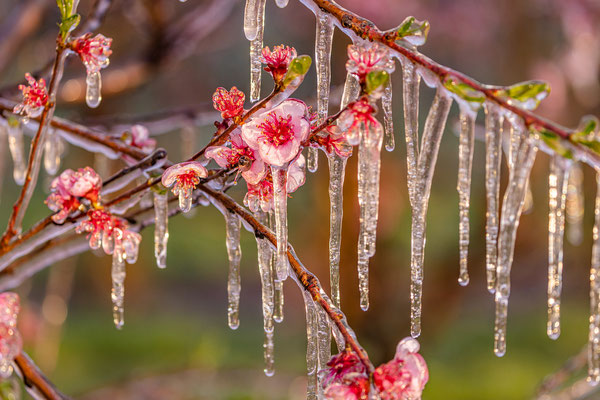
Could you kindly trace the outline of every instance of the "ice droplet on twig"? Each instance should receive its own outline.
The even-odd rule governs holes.
[[[285,8],[287,5],[289,1],[290,0],[275,0],[276,4],[279,8]]]
[[[276,263],[276,280],[283,281],[287,279],[288,275],[288,267],[287,248],[288,244],[287,207],[287,168],[279,168],[271,165],[273,180],[273,197],[275,216],[275,230],[277,242]]]
[[[558,155],[553,155],[550,162],[549,187],[549,216],[548,263],[548,312],[547,335],[552,339],[557,339],[560,334],[560,299],[562,287],[563,251],[563,245],[565,214],[566,196],[570,163],[568,160]]]
[[[382,128],[380,124],[369,123],[367,127],[361,123],[358,162],[358,197],[360,212],[360,224],[358,244],[358,274],[360,298],[360,307],[364,312],[369,308],[369,259],[375,254],[376,234],[379,200],[380,158],[380,153],[383,140]]]
[[[384,143],[385,149],[390,152],[394,150],[395,146],[395,141],[393,124],[392,105],[392,86],[391,79],[388,79],[386,86],[385,86],[383,94],[381,98],[381,102],[384,116],[384,128],[385,126]]]
[[[225,212],[226,226],[226,244],[229,262],[229,269],[227,289],[228,293],[228,323],[230,328],[236,330],[239,326],[239,308],[241,287],[240,272],[241,251],[240,242],[240,238],[241,220],[237,215],[230,212]]]
[[[588,359],[588,381],[595,385],[600,383],[600,173],[596,175],[597,184],[597,189],[594,212],[595,216],[595,223],[593,229],[593,242],[590,273],[590,307],[589,330]]]
[[[501,160],[502,151],[501,144],[502,139],[503,117],[502,110],[494,103],[484,103],[485,115],[486,166],[486,196],[487,200],[486,223],[486,265],[487,287],[492,294],[495,290],[496,272],[498,255],[497,254],[498,248],[497,244],[499,223],[499,204],[500,182]]]
[[[504,355],[506,350],[506,336],[508,300],[510,292],[510,275],[513,259],[516,234],[523,206],[526,190],[526,185],[537,150],[537,137],[527,136],[522,141],[515,159],[515,165],[520,166],[511,171],[507,188],[503,199],[498,246],[498,254],[495,286],[495,297],[496,311],[495,320],[494,351],[495,355],[500,357]]]
[[[567,231],[567,238],[571,244],[576,245],[581,244],[583,237],[584,196],[583,191],[583,173],[579,163],[573,163],[569,175],[567,194],[566,205]]]
[[[409,168],[409,176],[412,168],[414,174],[412,183],[409,177],[409,189],[412,185],[412,198],[411,202],[412,210],[411,245],[411,286],[410,290],[411,306],[411,337],[418,337],[421,332],[421,308],[423,276],[424,252],[426,240],[426,218],[432,181],[440,145],[452,100],[443,89],[438,89],[426,119],[421,142],[420,151],[416,147],[415,141],[413,151],[418,151],[417,164]],[[413,140],[411,131],[407,130],[407,149],[409,140]]]
[[[122,248],[115,248],[112,255],[112,267],[111,272],[112,284],[111,297],[113,304],[113,321],[117,329],[121,329],[124,324],[124,282],[126,275],[124,252]]]
[[[99,71],[87,73],[86,82],[86,104],[91,108],[97,108],[102,100],[101,91],[101,75]]]
[[[157,266],[160,268],[166,268],[167,250],[167,245],[169,236],[168,227],[168,192],[162,193],[155,192],[153,194],[153,200],[155,215],[154,240],[154,250]]]
[[[9,121],[7,127],[9,148],[13,162],[13,176],[14,180],[17,185],[23,185],[25,179],[27,166],[25,159],[23,135],[23,130],[21,122],[17,120]]]
[[[469,217],[471,178],[473,155],[476,112],[472,111],[468,106],[461,106],[460,111],[460,126],[459,149],[458,179],[457,188],[459,196],[459,260],[460,265],[458,283],[463,286],[469,284],[468,263],[468,255],[470,224]]]
[[[257,20],[256,25],[257,25],[255,37],[250,41],[250,100],[254,102],[260,99],[261,85],[262,62],[261,59],[263,45],[265,6],[265,0],[254,0],[255,3],[258,8],[256,16]]]
[[[318,368],[318,315],[316,306],[309,292],[303,289],[303,293],[305,305],[306,318],[307,346],[306,358],[307,364],[307,399],[313,400],[317,400],[318,386],[317,372]]]
[[[56,174],[60,168],[61,160],[61,156],[63,144],[62,140],[58,132],[53,129],[49,129],[44,148],[44,167],[47,173],[52,176]]]

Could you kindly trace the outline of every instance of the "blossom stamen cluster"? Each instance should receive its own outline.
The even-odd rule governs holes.
[[[28,118],[34,118],[39,116],[48,102],[49,98],[45,80],[41,77],[37,82],[30,73],[26,73],[25,77],[29,85],[27,86],[22,84],[17,87],[21,90],[23,97],[22,102],[16,105],[13,110],[14,113],[23,115]]]
[[[71,44],[72,50],[77,53],[86,68],[88,74],[99,72],[101,68],[106,68],[109,64],[109,58],[112,53],[111,46],[113,40],[98,33],[94,38],[91,33],[88,33],[74,40]]]

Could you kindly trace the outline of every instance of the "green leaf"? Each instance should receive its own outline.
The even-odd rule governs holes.
[[[64,40],[68,34],[69,33],[75,29],[79,23],[81,18],[79,14],[75,14],[63,20],[59,26],[60,32],[63,38]]]
[[[575,132],[571,136],[571,140],[575,142],[579,142],[585,140],[593,139],[595,133],[598,127],[599,123],[598,119],[594,116],[583,116]]]
[[[559,155],[569,159],[573,159],[573,155],[572,151],[564,146],[561,142],[560,138],[554,133],[545,129],[539,131],[541,139],[553,150]]]
[[[409,15],[397,28],[393,29],[397,32],[397,39],[400,39],[410,43],[411,45],[418,46],[423,45],[426,41],[428,33],[429,33],[430,25],[428,21],[420,21],[413,17]]]
[[[600,141],[592,140],[582,140],[577,142],[578,143],[585,146],[589,148],[593,151],[598,154],[600,154]]]
[[[447,77],[443,82],[444,87],[464,100],[470,102],[483,103],[485,100],[485,95],[481,92],[474,89],[467,84],[459,81],[457,81],[450,77]]]
[[[519,106],[529,110],[535,109],[540,104],[538,103],[546,97],[550,91],[550,87],[546,82],[533,80],[519,83],[516,84],[503,89],[504,94],[511,99],[515,100],[520,103]]]
[[[312,63],[311,57],[307,55],[302,55],[293,59],[290,64],[286,75],[283,80],[282,86],[285,87],[300,76],[304,76],[308,71]]]
[[[381,71],[372,71],[367,74],[366,79],[366,93],[370,94],[387,84],[390,77],[388,71],[379,70]]]

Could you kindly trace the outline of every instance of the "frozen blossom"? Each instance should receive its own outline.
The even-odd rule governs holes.
[[[243,178],[251,185],[256,185],[265,177],[267,170],[264,163],[260,157],[257,151],[250,148],[243,139],[238,129],[230,134],[230,147],[226,146],[212,146],[206,149],[205,155],[207,158],[214,159],[217,164],[223,168],[233,168],[237,166]]]
[[[262,62],[267,65],[265,71],[269,72],[276,82],[280,82],[286,74],[289,66],[291,62],[297,55],[295,48],[282,45],[273,47],[272,51],[268,46],[262,49]]]
[[[39,116],[48,102],[48,93],[45,80],[41,77],[37,82],[29,72],[24,75],[29,85],[30,86],[22,85],[17,86],[21,90],[23,97],[23,101],[15,106],[13,110],[14,113],[23,115],[27,118],[34,118]]]
[[[82,199],[87,199],[90,203],[95,204],[98,200],[102,182],[100,177],[91,167],[85,167],[75,171],[68,169],[62,172],[60,176],[54,179],[51,185],[51,193],[45,201],[49,208],[53,211],[57,212],[52,218],[54,222],[59,223],[63,222],[69,214],[79,208]]]
[[[20,308],[19,296],[11,292],[5,292],[0,294],[0,377],[5,379],[11,376],[13,370],[12,365],[13,359],[22,352],[22,340],[19,332],[16,327],[17,318]]]
[[[228,91],[222,87],[217,88],[212,98],[214,108],[221,113],[221,117],[224,119],[229,118],[233,118],[239,116],[244,112],[243,108],[245,97],[244,93],[233,86],[230,91]]]
[[[326,400],[340,400],[344,399],[353,400],[360,400],[368,398],[369,388],[369,380],[364,366],[356,354],[350,350],[345,350],[340,353],[332,357],[327,364],[327,368],[320,372],[320,378]]]
[[[192,201],[192,195],[193,191],[200,181],[200,178],[205,178],[207,175],[207,170],[201,163],[193,161],[176,164],[166,169],[162,177],[162,184],[166,187],[174,186],[172,190],[175,195],[179,197],[179,206],[182,212],[187,212],[191,209]]]
[[[319,146],[330,156],[336,155],[343,158],[349,158],[352,154],[352,147],[346,139],[345,133],[336,125],[332,125],[325,128],[327,135],[325,136],[319,135],[314,138],[315,144]]]
[[[88,33],[72,41],[72,48],[78,55],[85,66],[89,74],[98,72],[103,68],[107,67],[109,63],[109,58],[112,53],[111,47],[112,39],[99,34],[93,37],[91,33]]]
[[[371,126],[376,126],[381,125],[374,116],[376,110],[374,106],[369,103],[366,99],[362,99],[348,105],[348,109],[341,114],[338,120],[338,127],[344,131],[345,131],[345,138],[350,145],[357,145],[360,140],[360,132],[364,124],[367,129]]]
[[[395,67],[393,61],[389,57],[387,48],[375,42],[376,43],[365,43],[354,45],[349,45],[347,50],[349,59],[346,64],[346,68],[348,72],[357,76],[362,83],[369,72],[381,70],[384,70],[390,73],[393,72]]]

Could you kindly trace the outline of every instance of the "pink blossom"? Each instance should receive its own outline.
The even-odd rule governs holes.
[[[351,156],[352,152],[352,147],[346,139],[344,134],[338,126],[334,125],[330,125],[325,129],[328,135],[324,136],[317,136],[315,139],[318,145],[322,147],[329,155],[336,154],[340,157],[347,158]]]
[[[146,153],[149,153],[155,149],[156,145],[156,140],[150,137],[148,129],[142,125],[137,124],[131,127],[131,132],[127,132],[123,134],[122,139],[125,143],[129,145],[137,148],[141,150]],[[131,164],[135,164],[138,160],[134,159],[134,158],[127,155],[123,155],[123,159],[127,161],[127,163]]]
[[[348,57],[349,59],[346,64],[346,68],[349,72],[358,76],[359,81],[363,82],[367,74],[372,71],[379,70],[385,70],[390,73],[394,71],[395,68],[393,60],[388,55],[388,51],[386,47],[376,42],[371,43],[366,43],[358,45],[348,45]]]
[[[324,391],[324,396],[326,400],[367,400],[369,391],[369,381],[366,375],[358,374],[348,374],[341,382],[330,385]]]
[[[350,350],[345,350],[331,358],[327,364],[327,368],[320,372],[322,386],[324,390],[325,399],[330,400],[340,400],[344,399],[353,400],[362,400],[368,398],[369,388],[369,382],[366,369],[356,354]]]
[[[267,172],[265,165],[257,151],[253,150],[245,143],[238,129],[230,134],[230,143],[231,147],[223,146],[212,146],[206,149],[205,156],[208,158],[214,159],[217,164],[223,168],[232,168],[238,165],[242,176],[250,185],[255,185],[264,178]]]
[[[377,110],[365,99],[361,99],[348,105],[348,109],[341,114],[338,120],[338,127],[343,131],[345,131],[344,137],[350,145],[357,145],[360,139],[361,124],[364,125],[367,131],[374,129],[378,130],[381,129],[381,123],[373,116]]]
[[[218,87],[212,97],[213,101],[213,105],[216,110],[220,112],[223,119],[236,117],[242,114],[245,97],[244,93],[233,86],[229,92],[223,87]]]
[[[162,177],[162,183],[165,187],[169,187],[173,186],[172,192],[179,197],[179,206],[182,211],[186,212],[190,210],[192,202],[192,193],[196,186],[200,182],[200,178],[205,178],[207,175],[207,171],[201,163],[192,161],[173,165],[165,170]]]
[[[100,177],[91,167],[85,167],[75,171],[68,169],[62,172],[58,177],[54,179],[51,185],[51,193],[45,201],[49,208],[58,213],[52,216],[53,221],[57,223],[62,223],[70,213],[76,210],[80,205],[80,199],[84,198],[93,203],[97,203],[102,182]]]
[[[14,113],[24,115],[29,118],[35,118],[41,114],[48,101],[48,93],[45,80],[41,77],[37,82],[30,73],[26,73],[25,77],[28,82],[29,86],[19,85],[18,88],[22,91],[23,101],[15,106],[13,110]]]
[[[295,48],[282,45],[274,47],[272,51],[267,47],[263,48],[262,53],[262,62],[267,65],[264,70],[271,74],[276,82],[280,82],[286,74],[289,66],[291,62],[297,55]]]
[[[294,159],[301,149],[301,143],[308,138],[310,131],[310,125],[307,119],[307,108],[304,102],[294,99],[288,99],[276,107],[253,118],[247,123],[242,126],[242,138],[252,149],[257,150],[262,160],[271,165],[282,167]]]
[[[113,40],[98,33],[94,38],[90,32],[72,41],[72,49],[77,53],[87,69],[88,74],[98,72],[103,68],[107,67],[109,63],[109,57],[112,53],[111,46]]]
[[[256,184],[247,184],[248,191],[244,199],[244,204],[254,212],[260,210],[267,212],[273,209],[273,184],[271,171],[269,170],[261,181]],[[286,190],[288,194],[294,192],[305,183],[305,161],[304,156],[300,155],[295,161],[291,163],[287,171]]]
[[[10,292],[5,292],[0,294],[0,377],[7,378],[12,374],[12,363],[15,357],[21,353],[22,349],[22,340],[19,332],[16,327],[17,317],[20,309],[19,298],[17,294]]]
[[[90,248],[97,249],[103,245],[103,237],[110,238],[112,234],[112,230],[115,223],[111,214],[105,210],[96,209],[88,211],[86,219],[77,226],[76,231],[78,233],[86,232],[90,234],[88,236]],[[104,246],[108,246],[108,252],[106,247],[105,249],[106,254],[110,254],[110,245],[106,242]]]
[[[375,371],[373,376],[374,384],[380,394],[382,400],[405,400],[420,399],[424,387],[428,380],[428,369],[425,361],[422,356],[418,354],[419,346],[418,342],[412,338],[404,338],[398,345],[396,354],[393,360],[378,367]]]

